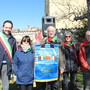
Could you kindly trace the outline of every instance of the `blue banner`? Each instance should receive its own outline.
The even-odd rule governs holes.
[[[47,44],[43,45],[43,46],[38,44],[38,45],[35,46],[35,62],[34,77],[34,81],[39,82],[43,82],[54,81],[58,79],[58,64],[59,60],[58,62],[59,56],[59,45],[57,44],[53,45]]]

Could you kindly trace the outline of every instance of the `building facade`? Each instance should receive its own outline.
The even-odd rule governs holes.
[[[54,16],[55,18],[56,23],[55,24],[57,25],[55,25],[57,29],[63,29],[68,28],[66,29],[70,28],[83,27],[83,24],[81,20],[75,21],[74,19],[75,17],[83,15],[85,12],[86,10],[87,12],[87,5],[86,0],[46,0],[45,5],[45,12],[46,16]]]

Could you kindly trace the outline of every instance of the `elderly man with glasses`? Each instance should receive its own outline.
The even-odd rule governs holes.
[[[83,72],[83,77],[84,89],[82,90],[90,90],[90,30],[88,30],[87,32],[86,30],[85,39],[80,45],[79,57],[80,59],[81,68]]]

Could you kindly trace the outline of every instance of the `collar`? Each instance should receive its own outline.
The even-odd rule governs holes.
[[[22,52],[25,52],[21,46],[19,46],[18,49],[19,50]],[[32,48],[29,48],[26,52],[26,53],[32,50]]]
[[[58,39],[58,37],[56,36],[52,37],[48,37],[48,41],[52,42],[56,42]]]
[[[2,31],[6,37],[9,38],[10,38],[14,36],[10,33],[8,36],[8,37],[7,36],[3,30]]]
[[[85,46],[90,46],[90,42],[89,42],[86,40],[84,40],[82,44],[85,48]]]

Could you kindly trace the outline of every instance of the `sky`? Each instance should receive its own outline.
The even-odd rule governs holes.
[[[3,22],[7,20],[11,20],[12,21],[14,26],[13,27],[14,29],[18,29],[22,30],[23,29],[27,29],[27,27],[29,24],[31,28],[34,27],[42,28],[42,17],[45,16],[45,0],[0,0],[0,29],[2,26]]]

